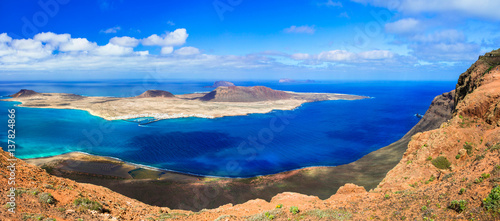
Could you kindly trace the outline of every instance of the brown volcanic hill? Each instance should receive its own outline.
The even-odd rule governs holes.
[[[136,97],[141,98],[147,98],[158,97],[162,97],[169,98],[174,97],[176,96],[167,91],[159,90],[148,90],[143,93],[140,95]]]
[[[251,102],[273,100],[288,99],[292,98],[292,95],[286,92],[274,90],[270,88],[262,86],[245,87],[239,86],[233,86],[229,87],[219,87],[199,99],[203,101],[222,102]]]
[[[215,81],[213,85],[211,86],[206,86],[204,87],[211,88],[215,88],[223,86],[227,87],[234,86],[235,86],[235,84],[231,82],[227,81]]]
[[[29,97],[37,95],[38,95],[40,94],[32,90],[22,89],[20,91],[12,95],[9,96],[14,98],[23,97]]]

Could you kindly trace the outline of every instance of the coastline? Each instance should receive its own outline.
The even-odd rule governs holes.
[[[269,200],[277,194],[285,192],[293,192],[317,196],[321,199],[327,199],[337,192],[340,187],[347,183],[353,183],[363,187],[368,190],[376,188],[390,170],[398,164],[406,150],[412,136],[418,133],[438,128],[451,117],[451,111],[453,107],[453,93],[446,93],[436,97],[422,119],[404,136],[399,140],[387,146],[372,152],[351,163],[332,167],[318,166],[302,168],[268,175],[246,178],[230,178],[198,176],[146,167],[123,162],[109,157],[103,157],[80,153],[80,157],[67,157],[71,155],[26,160],[27,162],[47,168],[51,174],[81,182],[103,186],[127,196],[155,206],[165,206],[176,209],[188,209],[194,211],[198,211],[205,208],[216,208],[229,203],[238,204],[257,198]],[[205,204],[199,204],[200,199],[196,198],[188,202],[184,199],[208,190],[215,191],[218,195]],[[163,194],[153,194],[161,190]]]
[[[92,115],[108,120],[126,120],[144,117],[152,117],[158,120],[172,119],[194,117],[211,119],[232,116],[245,116],[251,114],[265,114],[277,110],[293,110],[301,106],[306,103],[330,100],[357,100],[371,98],[366,96],[332,93],[307,93],[287,92],[293,98],[250,102],[220,102],[204,101],[198,100],[208,93],[197,93],[178,95],[172,98],[154,97],[143,98],[133,97],[89,97],[71,94],[57,93],[38,93],[32,96],[3,99],[1,101],[21,102],[18,107],[61,109],[69,109],[85,111]]]

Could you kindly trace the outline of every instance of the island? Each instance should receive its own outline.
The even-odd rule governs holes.
[[[222,86],[226,86],[228,87],[233,86],[237,86],[233,83],[228,81],[215,81],[213,85],[209,86],[205,86],[205,88],[216,88]]]
[[[3,101],[16,101],[21,102],[20,107],[86,110],[91,114],[109,120],[123,120],[150,117],[158,120],[189,117],[208,118],[215,118],[229,116],[238,116],[259,113],[266,113],[276,110],[292,110],[305,103],[330,100],[355,100],[369,98],[364,96],[330,93],[302,93],[274,90],[268,87],[260,86],[247,87],[237,86],[220,86],[210,92],[175,95],[169,92],[160,90],[149,90],[136,97],[102,97],[86,96],[64,93],[39,93],[31,90],[23,89]]]

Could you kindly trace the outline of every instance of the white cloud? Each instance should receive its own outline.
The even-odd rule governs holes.
[[[296,54],[292,54],[291,57],[292,59],[297,60],[305,60],[310,58],[310,55],[306,53],[294,53]]]
[[[34,40],[46,43],[54,44],[55,45],[59,45],[60,43],[67,42],[69,41],[71,37],[70,34],[57,34],[50,32],[43,32],[45,33],[40,33],[34,36]]]
[[[131,37],[126,36],[122,37],[115,37],[111,38],[109,42],[115,45],[117,45],[127,47],[135,47],[139,44],[139,40],[135,38]]]
[[[92,52],[97,55],[102,56],[117,56],[131,54],[133,53],[133,48],[120,46],[121,45],[117,45],[110,43],[108,43],[108,44],[104,46],[100,46],[94,50]]]
[[[403,19],[390,23],[385,24],[385,29],[387,32],[399,34],[413,33],[417,32],[421,30],[422,26],[421,22],[415,19],[411,18],[405,18],[407,19]]]
[[[97,44],[93,42],[89,42],[86,38],[72,38],[71,40],[60,45],[59,50],[64,52],[71,51],[89,51],[97,47]]]
[[[0,43],[4,43],[11,42],[12,40],[12,38],[5,33],[1,33],[3,34],[0,34]]]
[[[120,29],[121,31],[121,27],[119,26],[115,26],[117,27],[113,27],[105,30],[101,30],[100,32],[108,34],[115,33],[117,33]]]
[[[355,54],[344,50],[331,50],[333,51],[328,51],[319,53],[317,57],[318,60],[325,61],[344,61],[351,60],[354,58]]]
[[[167,33],[161,36],[154,34],[142,40],[142,44],[148,46],[160,46],[164,47],[169,46],[179,46],[185,44],[186,40],[188,36],[186,29],[181,28],[183,29],[176,29],[175,31]]]
[[[167,23],[168,25],[175,26],[175,23],[172,21],[167,21]]]
[[[500,1],[494,0],[444,0],[440,1],[430,0],[350,0],[352,1],[365,4],[369,4],[380,7],[384,7],[393,10],[397,10],[401,12],[413,14],[429,13],[453,13],[450,15],[457,17],[475,17],[491,19],[500,20],[500,13],[497,12],[500,7]]]
[[[192,47],[182,47],[182,48],[175,50],[175,52],[174,53],[178,55],[184,55],[182,56],[193,55],[200,54],[200,50],[198,48]]]
[[[42,44],[40,41],[36,41],[31,39],[14,39],[11,44],[13,49],[20,50],[35,50],[42,49]]]
[[[173,47],[168,46],[166,47],[162,47],[161,50],[161,54],[171,54],[173,51],[174,50]]]
[[[417,44],[413,44],[409,46],[413,50],[412,54],[421,60],[426,61],[437,61],[441,62],[446,61],[465,61],[477,59],[477,56],[480,55],[480,47],[478,44],[462,42],[456,42],[454,43],[431,43]]]
[[[386,50],[374,50],[370,51],[367,51],[358,53],[357,56],[358,57],[362,59],[373,60],[386,59],[391,58],[395,55],[391,52]]]
[[[289,57],[295,60],[323,61],[324,62],[362,62],[372,60],[376,60],[389,59],[394,57],[394,53],[386,50],[376,50],[366,51],[358,53],[351,52],[344,50],[334,50],[330,51],[325,51],[315,55],[300,53],[293,54]]]
[[[285,28],[284,31],[286,33],[299,33],[314,34],[316,30],[315,30],[314,26],[306,26],[308,25],[300,26],[296,26],[294,25],[288,28]]]

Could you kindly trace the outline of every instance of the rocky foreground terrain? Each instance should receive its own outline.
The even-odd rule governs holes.
[[[288,192],[278,194],[269,201],[257,199],[236,205],[229,204],[213,209],[195,212],[150,206],[111,191],[105,188],[89,184],[83,184],[50,175],[42,169],[19,160],[16,163],[16,214],[7,211],[14,206],[7,203],[8,197],[0,197],[0,202],[4,207],[0,214],[3,220],[96,220],[350,220],[500,220],[500,134],[500,74],[498,57],[489,58],[482,57],[460,76],[455,92],[438,96],[434,102],[435,105],[447,107],[453,97],[453,106],[449,120],[443,123],[436,129],[416,133],[411,138],[401,160],[374,189],[367,191],[362,187],[352,184],[346,184],[325,201],[317,197]],[[0,179],[2,196],[10,193],[8,182],[11,176],[8,167],[10,163],[8,153],[2,152],[0,159]],[[217,194],[207,190],[204,198],[200,198],[200,203],[216,198]],[[447,111],[433,111],[434,116],[447,115]],[[434,124],[431,119],[427,119],[428,126]]]

